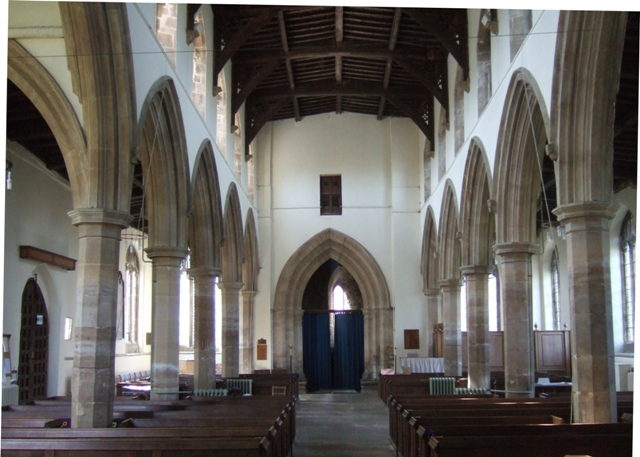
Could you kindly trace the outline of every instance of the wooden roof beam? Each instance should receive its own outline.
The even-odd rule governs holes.
[[[342,44],[344,35],[344,7],[338,6],[336,9],[336,14],[335,35],[336,45],[339,46]],[[342,83],[343,77],[343,67],[342,56],[340,55],[335,56],[335,73],[337,83]],[[342,96],[338,95],[336,98],[336,114],[342,114]]]
[[[287,54],[289,53],[289,49],[286,26],[283,11],[278,11],[278,21],[282,44],[284,52]],[[295,91],[295,83],[293,71],[291,61],[292,60],[286,57],[286,65],[289,84],[291,90]],[[294,110],[294,114],[296,122],[300,122],[301,118],[299,106],[297,101],[294,97],[293,102]]]
[[[390,38],[389,49],[392,53],[395,48],[397,41],[402,13],[402,8],[395,8],[394,16]],[[383,83],[384,90],[388,88],[390,79],[393,62],[392,58],[387,58]],[[377,120],[382,120],[386,100],[385,96],[380,98],[377,116]]]
[[[186,41],[187,45],[191,45],[200,34],[195,28],[195,17],[202,4],[191,4],[187,4],[186,29]]]
[[[233,91],[232,96],[232,115],[234,117],[253,90],[279,66],[281,62],[277,60],[272,60],[262,67],[258,72],[253,75],[249,81],[245,82],[240,92]],[[234,80],[238,72],[233,71],[233,76]],[[234,83],[232,87],[238,87]]]
[[[427,76],[423,72],[419,70],[407,59],[393,59],[417,80],[430,90],[433,95],[447,112],[448,110],[448,97],[444,90],[439,87],[437,83]],[[446,75],[443,76],[446,80]]]
[[[432,124],[427,124],[423,118],[423,113],[404,102],[399,98],[392,94],[388,94],[387,99],[408,117],[413,120],[416,125],[425,135],[432,145],[434,143],[434,130]]]
[[[432,92],[426,88],[418,85],[412,86],[405,85],[397,86],[385,89],[380,84],[367,82],[351,81],[350,82],[341,84],[336,84],[332,82],[323,82],[303,84],[299,84],[293,92],[286,86],[278,88],[273,88],[266,90],[255,90],[251,95],[252,104],[258,100],[269,100],[288,99],[295,97],[349,96],[366,97],[387,97],[391,95],[402,98],[420,99],[424,100],[433,97]]]
[[[251,143],[265,124],[272,119],[275,114],[277,114],[288,101],[288,98],[281,98],[274,103],[263,113],[256,119],[254,121],[253,125],[249,125],[246,130],[245,145],[245,156],[249,154],[249,147]]]
[[[405,11],[410,17],[422,27],[436,38],[442,45],[454,58],[462,68],[464,80],[469,79],[469,68],[467,46],[467,40],[465,36],[457,37],[441,27],[437,22],[429,19],[422,10],[415,8],[406,8]]]

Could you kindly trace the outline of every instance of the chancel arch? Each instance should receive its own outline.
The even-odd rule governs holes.
[[[313,237],[297,249],[284,266],[277,283],[274,300],[275,304],[273,325],[274,345],[274,369],[289,369],[289,355],[291,350],[293,371],[301,374],[303,365],[302,336],[303,295],[308,282],[319,267],[329,260],[334,260],[344,267],[354,278],[362,295],[362,306],[364,317],[364,379],[376,379],[381,368],[393,367],[393,312],[386,280],[376,260],[367,249],[350,236],[333,229],[326,229]]]
[[[490,211],[491,199],[491,181],[486,154],[479,139],[474,138],[471,143],[466,163],[463,183],[460,224],[462,233],[462,264],[461,271],[466,283],[466,303],[460,304],[467,307],[467,321],[468,366],[469,386],[476,387],[490,388],[490,374],[489,313],[489,301],[488,278],[493,266],[492,248],[494,243],[495,221]]]
[[[223,218],[218,175],[212,145],[209,140],[204,140],[196,159],[193,187],[193,211],[189,218],[189,231],[190,263],[189,276],[193,279],[194,293],[194,334],[194,388],[208,389],[215,380],[216,343],[215,332],[215,297],[216,277],[221,275],[221,250],[223,235]]]
[[[541,192],[541,167],[548,136],[549,118],[539,89],[532,75],[523,68],[513,73],[505,101],[499,133],[492,195],[495,200],[496,238],[494,252],[497,256],[500,284],[510,286],[500,288],[500,301],[503,305],[505,353],[505,385],[509,387],[506,397],[533,396],[534,369],[533,364],[533,324],[531,316],[532,303],[531,256],[539,251],[536,234],[536,214]]]
[[[151,377],[153,381],[151,392],[151,400],[166,400],[177,399],[179,367],[179,316],[181,264],[188,254],[188,214],[191,198],[189,190],[190,178],[184,129],[180,106],[174,83],[171,79],[163,77],[156,82],[149,92],[142,110],[139,124],[140,134],[140,157],[143,173],[144,203],[143,210],[148,221],[148,235],[149,247],[144,250],[153,263],[154,281],[152,291],[154,309],[152,321],[152,344]]]

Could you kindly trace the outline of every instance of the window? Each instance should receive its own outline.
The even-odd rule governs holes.
[[[332,175],[330,176],[320,176],[320,197],[321,215],[342,215],[341,175]]]
[[[552,263],[551,267],[552,277],[552,304],[553,330],[560,330],[560,298],[559,271],[559,264],[558,253],[555,248],[552,257]]]
[[[623,273],[624,306],[623,310],[625,343],[634,343],[635,291],[635,218],[631,212],[628,212],[623,222],[621,232],[621,253]]]
[[[174,70],[176,66],[177,34],[177,3],[159,3],[156,7],[156,34]]]
[[[497,270],[494,265],[492,273],[489,274],[488,281],[489,309],[489,331],[497,331],[501,330],[499,291],[499,284]]]
[[[241,182],[242,176],[242,134],[240,126],[240,118],[239,114],[235,114],[235,121],[234,150],[234,175],[238,182]]]
[[[254,156],[255,158],[254,147],[252,143],[249,147],[250,154],[247,163],[247,179],[248,193],[250,201],[254,204],[255,182],[255,173]]]
[[[192,99],[202,119],[206,118],[207,67],[207,56],[206,41],[204,33],[204,20],[202,10],[195,15],[195,22],[200,31],[198,37],[195,38],[194,42],[192,90]]]
[[[139,298],[139,262],[136,250],[132,244],[127,248],[124,281],[124,336],[127,342],[126,349],[126,353],[135,353],[139,351],[138,340],[138,320]]]
[[[180,296],[179,335],[179,340],[180,350],[185,351],[192,351],[194,344],[194,291],[193,280],[189,277],[188,273],[190,262],[189,256],[181,263],[180,290]]]
[[[220,91],[217,95],[216,108],[217,106],[217,116],[216,139],[218,147],[223,155],[226,153],[227,110],[226,91],[226,82],[223,71],[221,71],[218,78],[218,88]]]
[[[460,290],[460,328],[462,332],[466,332],[468,329],[467,298],[466,281],[467,279],[463,278],[462,283]]]

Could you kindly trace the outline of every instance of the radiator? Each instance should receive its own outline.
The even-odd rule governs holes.
[[[253,381],[252,379],[236,378],[226,378],[226,385],[227,389],[236,388],[239,390],[242,395],[249,394],[247,395],[252,395],[252,385]]]
[[[19,386],[16,384],[6,384],[2,383],[2,406],[15,405],[19,405]]]
[[[455,384],[455,377],[430,377],[429,382],[430,394],[435,395],[450,395],[454,394]]]
[[[194,395],[197,396],[227,396],[228,394],[228,390],[226,389],[195,389],[194,391]]]
[[[454,394],[459,395],[470,395],[485,394],[489,394],[491,393],[490,389],[484,388],[475,387],[472,387],[468,388],[455,388],[454,390]]]

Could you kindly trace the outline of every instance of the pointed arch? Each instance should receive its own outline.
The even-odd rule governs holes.
[[[541,190],[541,174],[540,169],[548,136],[549,118],[539,88],[532,75],[526,69],[518,69],[512,76],[505,102],[499,133],[492,195],[496,201],[496,243],[519,242],[534,243],[536,239],[536,218],[537,204]]]
[[[62,153],[69,177],[74,207],[89,207],[89,178],[87,158],[87,146],[84,132],[77,116],[69,101],[57,83],[42,65],[16,41],[11,39],[8,44],[7,76],[29,99],[36,107],[47,123],[53,133]]]
[[[173,82],[170,78],[164,77],[157,81],[151,89],[143,106],[139,123],[141,159],[143,171],[143,182],[147,215],[149,222],[149,247],[169,246],[186,248],[188,235],[188,214],[190,206],[189,179],[189,169],[184,129],[178,96]]]
[[[460,224],[462,233],[461,265],[489,265],[493,263],[491,259],[494,241],[495,221],[489,210],[489,201],[491,197],[491,180],[487,158],[483,145],[478,138],[474,138],[471,143],[465,167],[463,181]]]
[[[293,352],[293,371],[302,372],[302,300],[305,288],[314,272],[327,260],[332,259],[340,263],[354,278],[362,294],[362,305],[365,318],[365,379],[376,379],[380,369],[393,366],[393,312],[386,280],[377,262],[365,247],[349,236],[333,229],[326,229],[313,237],[299,247],[286,263],[279,277],[275,293],[274,325],[273,334],[275,348],[274,353],[274,368],[289,369],[289,346]]]
[[[214,155],[213,146],[209,140],[205,140],[201,146],[195,164],[195,174],[193,184],[193,212],[189,219],[189,243],[191,250],[190,257],[191,269],[205,269],[211,274],[220,275],[222,266],[221,251],[223,236],[223,217],[218,175]]]
[[[222,280],[227,283],[242,283],[242,267],[244,255],[244,246],[242,222],[241,210],[237,188],[235,183],[231,183],[228,190],[226,200],[224,212],[224,216],[222,256]]]
[[[243,270],[244,290],[249,291],[257,292],[257,286],[259,270],[259,257],[257,231],[256,229],[255,220],[252,209],[250,208],[247,214],[245,226],[245,257],[243,265]]]
[[[438,246],[437,242],[438,236],[432,207],[429,206],[426,213],[423,233],[421,263],[421,273],[423,280],[423,291],[438,288],[438,279],[439,279],[437,258],[438,256]]]
[[[457,199],[452,181],[447,179],[440,216],[439,227],[439,235],[438,245],[439,257],[438,255],[440,279],[460,279],[461,254],[460,241],[458,238],[459,225],[458,220],[458,210]]]

